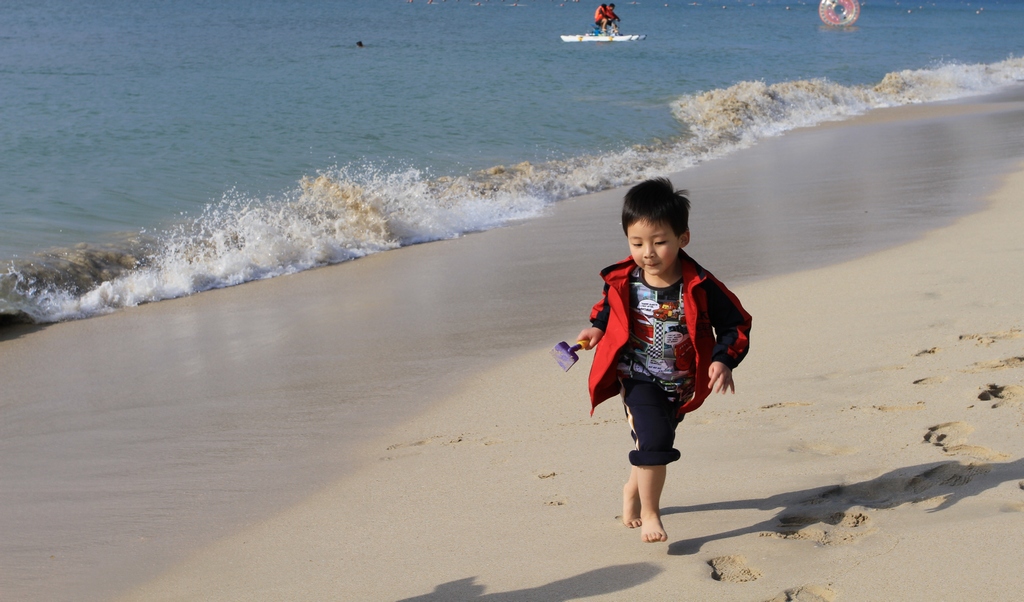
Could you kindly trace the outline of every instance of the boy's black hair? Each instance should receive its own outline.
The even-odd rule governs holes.
[[[640,183],[631,188],[625,195],[622,211],[622,225],[624,233],[628,233],[629,226],[642,220],[653,224],[669,224],[675,235],[679,236],[688,231],[688,219],[690,204],[687,190],[675,190],[670,180],[666,178],[654,178]]]

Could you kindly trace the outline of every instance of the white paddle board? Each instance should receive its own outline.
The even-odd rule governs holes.
[[[644,40],[647,36],[642,34],[638,35],[608,35],[581,34],[577,35],[561,35],[562,42],[623,42]]]

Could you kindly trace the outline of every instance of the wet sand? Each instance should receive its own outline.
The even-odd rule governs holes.
[[[751,358],[736,372],[741,394],[701,409],[680,430],[685,461],[674,467],[665,496],[669,545],[647,546],[615,522],[629,441],[618,409],[607,403],[590,419],[582,365],[565,375],[552,366],[546,349],[579,331],[600,288],[597,270],[627,254],[617,218],[622,191],[609,191],[557,204],[548,217],[460,239],[411,247],[332,267],[44,328],[13,328],[0,332],[0,458],[1,591],[15,599],[105,599],[130,589],[129,599],[474,599],[562,599],[590,592],[613,598],[629,587],[654,600],[688,588],[710,599],[766,599],[800,584],[833,589],[847,599],[862,599],[881,578],[860,568],[923,556],[962,591],[929,543],[953,546],[952,533],[1005,537],[1020,520],[1019,410],[1010,402],[994,410],[978,401],[979,387],[1021,385],[1015,364],[971,373],[968,366],[1020,356],[1020,278],[1005,278],[1020,261],[1021,178],[1002,179],[1024,159],[1024,107],[1015,93],[980,101],[876,111],[860,119],[796,132],[672,177],[694,197],[692,254],[738,292],[755,318]],[[972,535],[957,545],[978,551],[961,582],[981,587],[980,573],[1013,581],[999,556],[980,564],[990,545]],[[712,579],[709,560],[738,574],[762,576],[742,586]],[[804,504],[841,483],[854,491],[823,498],[827,516]],[[941,446],[922,442],[930,426],[949,425]],[[988,196],[1008,185],[980,214]],[[948,510],[931,493],[954,500]]]

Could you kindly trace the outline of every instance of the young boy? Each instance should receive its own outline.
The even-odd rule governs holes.
[[[681,250],[690,242],[688,218],[690,204],[685,191],[675,191],[669,179],[662,178],[644,181],[630,189],[623,200],[622,223],[632,256],[603,270],[604,295],[591,312],[592,327],[582,330],[577,339],[587,350],[597,346],[589,380],[592,407],[621,392],[635,448],[629,455],[632,471],[623,491],[623,523],[630,528],[641,527],[642,542],[660,542],[668,539],[660,518],[660,498],[666,475],[666,465],[679,459],[681,453],[673,448],[675,429],[686,413],[697,409],[711,392],[735,392],[732,371],[747,354],[751,319],[734,294]]]

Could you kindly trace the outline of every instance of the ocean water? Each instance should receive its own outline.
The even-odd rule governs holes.
[[[551,1],[237,0],[166,2],[152,0],[14,0],[0,5],[0,320],[42,323],[87,317],[131,306],[288,273],[533,218],[561,199],[688,168],[797,127],[845,118],[876,108],[989,93],[1024,80],[1024,3],[955,0],[866,2],[856,26],[837,30],[819,22],[817,2],[749,0],[621,2],[622,32],[645,33],[646,41],[618,44],[566,44],[558,35],[587,32],[596,3]]]

